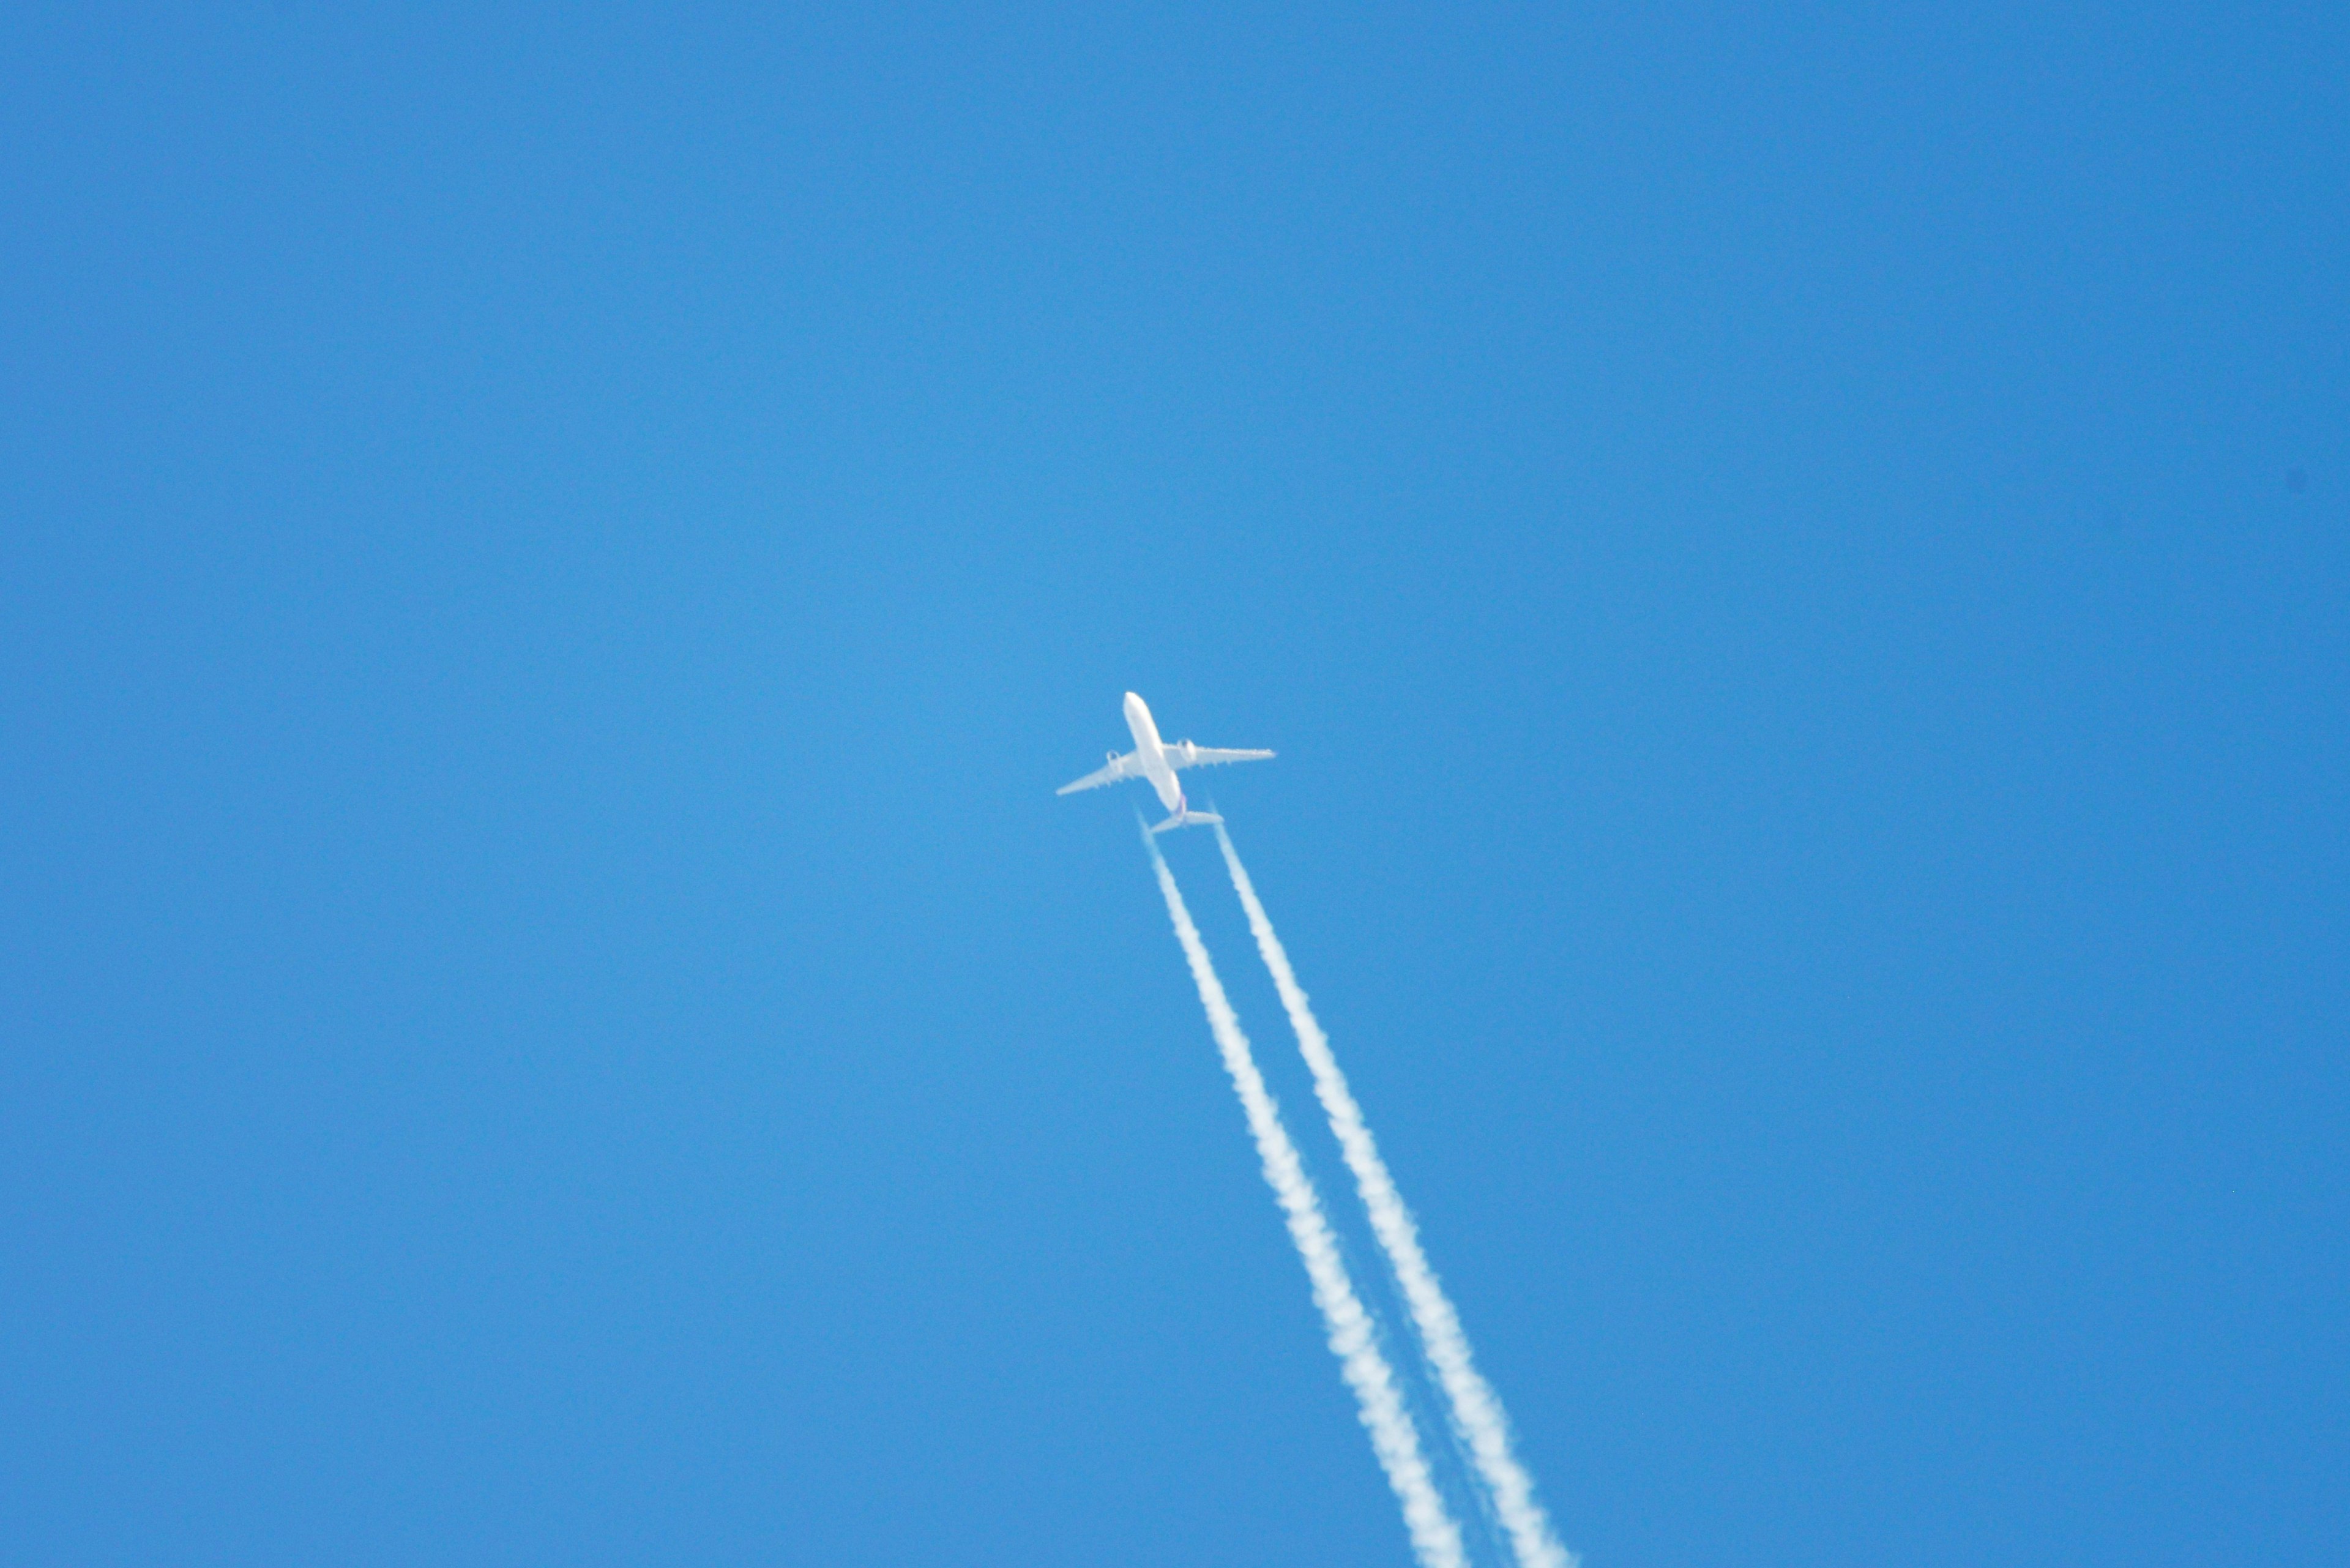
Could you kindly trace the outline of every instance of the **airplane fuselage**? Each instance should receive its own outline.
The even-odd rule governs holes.
[[[1170,812],[1180,814],[1188,809],[1183,793],[1168,761],[1167,751],[1146,703],[1137,693],[1126,692],[1122,710],[1135,742],[1137,762],[1144,777],[1150,783],[1161,804]]]

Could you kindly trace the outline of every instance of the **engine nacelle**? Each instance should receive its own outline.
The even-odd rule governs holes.
[[[1192,741],[1186,739],[1179,743],[1174,749],[1188,764],[1195,759],[1196,746]]]
[[[1107,754],[1107,760],[1113,764],[1118,760],[1119,754],[1117,751],[1111,749]]]

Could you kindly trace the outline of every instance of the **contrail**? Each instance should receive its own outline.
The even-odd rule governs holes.
[[[1559,1542],[1534,1491],[1532,1478],[1513,1454],[1506,1417],[1497,1395],[1474,1366],[1467,1336],[1419,1244],[1416,1224],[1387,1167],[1285,953],[1223,826],[1215,829],[1235,889],[1311,1071],[1316,1091],[1367,1210],[1377,1239],[1388,1258],[1428,1356],[1449,1404],[1455,1428],[1465,1439],[1513,1546],[1519,1568],[1571,1568],[1576,1560]]]
[[[1146,831],[1145,841],[1179,940],[1185,953],[1222,1061],[1243,1104],[1266,1179],[1277,1197],[1292,1238],[1309,1275],[1314,1299],[1324,1318],[1327,1341],[1358,1404],[1359,1417],[1399,1501],[1421,1568],[1467,1568],[1460,1532],[1439,1495],[1391,1367],[1377,1344],[1371,1320],[1355,1292],[1319,1200],[1253,1057],[1252,1051],[1158,845]]]

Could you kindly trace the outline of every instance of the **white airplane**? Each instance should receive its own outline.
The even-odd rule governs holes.
[[[1128,779],[1149,779],[1163,805],[1173,815],[1149,830],[1157,834],[1185,826],[1222,822],[1216,814],[1191,811],[1174,776],[1176,770],[1195,766],[1268,759],[1275,753],[1267,750],[1238,750],[1201,747],[1188,740],[1171,744],[1162,742],[1148,707],[1138,694],[1126,692],[1122,708],[1135,742],[1135,751],[1122,754],[1110,752],[1107,765],[1056,791],[1063,795]]]

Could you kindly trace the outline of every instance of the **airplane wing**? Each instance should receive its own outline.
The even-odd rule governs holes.
[[[1139,775],[1135,767],[1135,753],[1112,757],[1106,766],[1058,789],[1056,794],[1065,795]]]
[[[1269,750],[1208,748],[1185,742],[1165,748],[1170,767],[1178,769],[1198,766],[1271,759],[1275,753]]]

